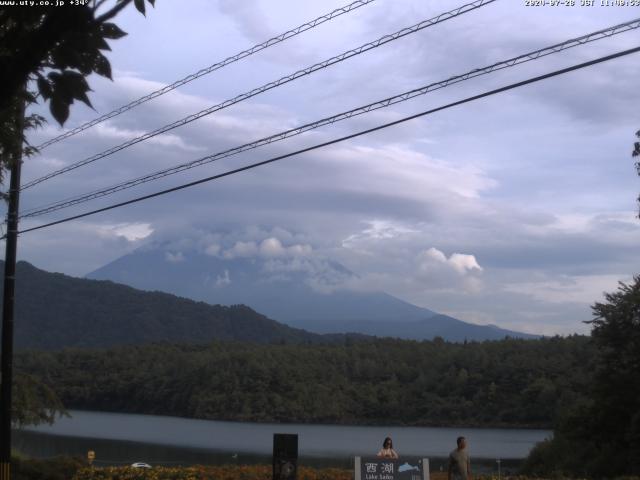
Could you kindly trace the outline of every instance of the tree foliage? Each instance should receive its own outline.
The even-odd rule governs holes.
[[[20,287],[16,292],[16,315],[20,320],[15,327],[15,344],[17,348],[48,349],[60,349],[64,347],[106,347],[115,345],[148,343],[161,341],[207,343],[215,339],[258,342],[315,343],[343,342],[347,336],[355,341],[362,336],[355,334],[321,335],[290,327],[270,319],[243,305],[225,306],[208,304],[160,292],[146,292],[108,281],[100,281],[71,277],[61,274],[42,271],[21,260],[16,266],[16,277]],[[0,259],[0,270],[4,264]],[[4,281],[0,277],[0,288]]]
[[[593,388],[592,433],[597,436],[602,463],[614,462],[621,466],[621,474],[640,474],[640,276],[636,276],[631,284],[620,283],[619,291],[605,295],[606,303],[596,303],[593,308],[595,319],[591,321],[593,326],[592,335],[598,349],[598,361]]]
[[[590,377],[587,393],[557,420],[553,440],[547,441],[532,452],[528,466],[531,473],[546,474],[554,472],[600,478],[619,475],[640,475],[640,361],[640,276],[636,276],[631,284],[621,283],[618,291],[605,295],[606,302],[593,305],[592,336],[596,350],[595,367]]]
[[[145,14],[145,0],[117,0],[112,3],[106,0],[88,1],[82,5],[68,5],[64,7],[32,5],[0,8],[0,167],[5,168],[10,165],[12,153],[22,148],[24,141],[24,131],[40,125],[44,119],[39,115],[30,115],[26,117],[23,128],[16,128],[21,122],[23,103],[32,103],[38,98],[48,101],[51,114],[61,125],[68,119],[70,106],[77,100],[91,106],[88,93],[91,89],[86,79],[92,72],[111,79],[111,66],[104,52],[110,50],[108,41],[120,38],[127,34],[110,21],[132,2],[141,13]],[[25,154],[33,153],[33,147],[27,145]],[[146,0],[153,6],[156,0]],[[110,3],[109,8],[102,8]]]
[[[0,84],[2,88],[0,110],[5,110],[29,81],[34,80],[41,97],[50,103],[50,112],[61,125],[68,119],[70,105],[77,99],[91,107],[88,95],[90,88],[85,77],[94,73],[111,79],[111,66],[103,52],[110,50],[108,40],[115,40],[126,35],[115,23],[109,22],[132,1],[141,13],[145,13],[145,0],[119,0],[110,9],[100,12],[105,0],[64,8],[49,6],[35,6],[27,8],[5,8],[0,11]],[[156,0],[147,0],[152,6]]]
[[[52,424],[58,416],[67,415],[66,411],[55,391],[48,385],[39,379],[31,375],[19,372],[14,377],[12,396],[12,423],[17,426],[34,425],[45,423]]]
[[[273,478],[272,465],[235,465],[213,466],[169,467],[155,467],[151,469],[133,469],[129,467],[102,467],[92,468],[86,467],[77,471],[71,480],[204,480],[269,480]],[[297,471],[297,478],[304,480],[351,480],[353,476],[353,469],[328,468],[318,469],[298,464]],[[435,480],[444,480],[444,475],[432,474],[431,478]]]
[[[27,458],[20,455],[14,455],[11,460],[11,480],[67,480],[74,479],[77,472],[86,469],[86,460],[81,457],[58,457],[43,459]]]
[[[16,363],[25,371],[48,380],[68,408],[134,413],[158,414],[219,420],[401,425],[549,427],[560,411],[578,401],[576,394],[585,388],[592,350],[587,336],[536,340],[509,340],[461,344],[432,341],[421,342],[385,339],[336,345],[271,345],[230,342],[217,342],[210,345],[182,345],[160,344],[95,350],[68,349],[58,352],[25,352],[17,356]]]
[[[116,0],[109,8],[103,9],[108,0],[99,0],[65,7],[33,5],[4,6],[0,11],[0,183],[2,183],[4,170],[23,157],[35,153],[35,148],[26,142],[25,131],[41,126],[45,119],[37,114],[25,115],[25,106],[33,103],[40,97],[49,103],[51,114],[61,125],[68,119],[70,106],[76,99],[91,106],[88,94],[90,90],[86,77],[94,73],[111,79],[111,66],[103,52],[110,49],[107,40],[115,40],[127,34],[110,21],[132,2],[141,13],[145,14],[145,0]],[[12,418],[18,425],[51,422],[56,414],[63,411],[62,405],[51,388],[30,375],[17,375],[15,379]],[[152,6],[156,0],[147,0]]]
[[[636,141],[634,144],[634,149],[632,153],[633,158],[634,157],[639,157],[640,155],[640,141]],[[638,175],[640,175],[640,159],[636,160],[635,165]],[[637,138],[640,139],[640,132],[639,130],[636,134]],[[639,194],[638,201],[639,206],[640,204],[640,196]],[[640,217],[640,210],[638,216]]]

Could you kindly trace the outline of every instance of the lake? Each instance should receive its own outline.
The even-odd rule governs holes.
[[[29,427],[14,432],[14,447],[32,456],[45,457],[64,454],[85,456],[88,450],[96,450],[96,463],[115,464],[145,461],[160,464],[270,463],[273,433],[297,433],[299,437],[299,454],[306,464],[321,466],[348,466],[353,456],[376,454],[385,436],[393,437],[394,446],[401,456],[445,458],[454,447],[456,438],[461,435],[468,439],[470,454],[473,459],[502,460],[517,460],[526,457],[533,446],[552,434],[546,430],[512,429],[359,426],[225,422],[160,416],[79,411],[71,410],[71,418],[61,418],[53,425]]]

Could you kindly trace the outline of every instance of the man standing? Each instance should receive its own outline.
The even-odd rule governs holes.
[[[457,437],[457,448],[450,453],[449,457],[448,480],[471,480],[470,460],[466,448],[467,445],[465,437]]]

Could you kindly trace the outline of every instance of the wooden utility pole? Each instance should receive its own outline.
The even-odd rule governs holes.
[[[15,149],[8,160],[10,164],[10,185],[7,215],[7,226],[2,315],[2,324],[0,380],[0,480],[11,480],[11,423],[13,363],[13,342],[15,281],[20,184],[20,179],[22,160],[22,139],[24,127],[25,101],[21,96],[19,100],[20,104],[17,110],[15,125],[15,133],[16,137]]]

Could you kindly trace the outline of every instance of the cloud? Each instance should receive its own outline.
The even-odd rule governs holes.
[[[259,252],[262,257],[268,258],[290,256],[305,256],[311,254],[312,250],[311,245],[306,245],[296,244],[286,247],[282,245],[281,241],[274,237],[269,237],[261,242],[259,248]]]
[[[219,244],[213,243],[205,248],[205,252],[207,255],[214,256],[218,256],[221,250],[221,246]]]
[[[470,255],[454,253],[450,257],[448,261],[454,268],[459,273],[463,274],[471,270],[476,269],[482,272],[482,268],[478,264],[474,256]]]
[[[120,128],[107,121],[99,124],[92,130],[92,136],[101,137],[105,139],[117,142],[119,144],[143,135],[148,132],[141,130],[133,130],[124,128]],[[164,147],[174,147],[187,152],[201,152],[206,150],[204,148],[191,145],[187,145],[185,141],[178,135],[174,133],[165,133],[153,137],[145,141],[147,145],[156,145]]]
[[[479,276],[483,269],[478,263],[474,255],[454,253],[448,257],[441,251],[432,247],[419,253],[416,259],[416,282],[422,285],[424,289],[439,290],[455,290],[471,294],[477,294],[483,289],[483,283]]]
[[[97,228],[102,235],[115,235],[126,239],[131,242],[144,239],[150,236],[154,231],[149,223],[119,223],[121,224],[109,225],[99,225]]]
[[[446,256],[443,252],[433,247],[432,247],[419,254],[419,267],[423,272],[428,272],[443,265],[449,267],[459,274],[462,275],[472,270],[483,271],[473,255],[454,253],[448,258]]]
[[[229,259],[247,257],[251,257],[256,256],[259,250],[257,244],[252,241],[247,242],[239,241],[234,244],[232,248],[225,250],[224,255],[223,253],[224,258]]]
[[[412,147],[405,145],[386,145],[381,147],[343,146],[333,149],[325,162],[338,169],[347,167],[353,171],[369,171],[366,183],[353,183],[349,185],[350,189],[357,191],[364,188],[380,192],[392,192],[396,195],[418,198],[427,198],[445,191],[456,196],[471,198],[476,198],[483,192],[496,186],[496,182],[475,166],[451,162],[429,156]]]
[[[231,284],[231,280],[229,272],[226,268],[223,275],[217,275],[215,283],[216,287],[222,287]]]
[[[366,222],[369,226],[360,232],[350,235],[342,241],[342,246],[346,248],[357,248],[358,244],[371,240],[379,240],[392,239],[405,234],[417,233],[417,230],[412,229],[389,220],[375,219]]]
[[[56,157],[51,157],[45,154],[41,155],[37,155],[32,159],[30,161],[30,166],[37,164],[37,168],[42,168],[48,170],[56,170],[62,168],[68,163]]]
[[[172,263],[179,263],[184,262],[185,258],[182,252],[178,252],[174,253],[170,252],[165,252],[165,258],[167,262]]]
[[[67,224],[65,228],[52,229],[41,235],[24,235],[19,237],[19,246],[18,251],[19,259],[28,261],[38,267],[50,271],[61,272],[76,276],[82,276],[142,246],[152,236],[153,227],[148,224],[114,224],[85,221]],[[25,228],[36,224],[26,221],[20,225]]]
[[[245,35],[249,39],[254,42],[260,42],[269,39],[273,34],[270,29],[265,26],[265,16],[257,2],[246,1],[240,2],[233,0],[219,0],[219,4],[220,12],[229,16]]]
[[[357,276],[351,272],[330,261],[325,258],[319,257],[292,257],[290,258],[273,258],[266,261],[263,268],[265,272],[271,274],[271,278],[276,281],[285,278],[289,278],[293,275],[303,273],[302,280],[315,291],[319,293],[328,294],[342,290],[358,290]]]
[[[312,251],[311,245],[296,244],[288,246],[283,246],[282,242],[277,238],[273,237],[268,237],[259,242],[251,241],[238,241],[230,248],[223,252],[223,258],[230,259],[241,257],[255,257],[259,256],[265,258],[269,258],[292,257],[309,255]]]
[[[259,248],[259,251],[262,256],[269,257],[276,257],[283,256],[286,252],[281,243],[277,238],[271,237],[262,241]]]
[[[159,231],[154,241],[159,241],[174,248],[183,247],[191,249],[204,254],[230,260],[237,258],[285,258],[311,255],[313,250],[310,244],[304,241],[306,236],[299,232],[293,232],[279,226],[266,227],[262,225],[229,222],[216,224],[215,229],[205,225],[198,226],[194,225],[175,227]]]
[[[528,295],[540,301],[558,304],[568,303],[589,304],[603,300],[604,293],[614,290],[617,282],[622,281],[628,283],[632,281],[632,276],[622,273],[610,275],[594,275],[572,276],[565,275],[554,278],[543,277],[534,281],[515,284],[508,284],[503,287],[505,291]]]

